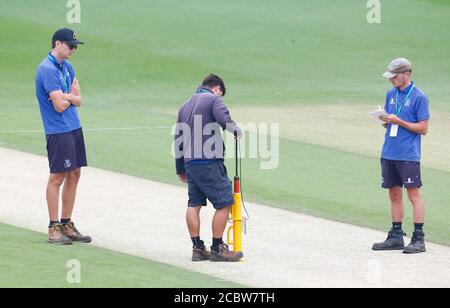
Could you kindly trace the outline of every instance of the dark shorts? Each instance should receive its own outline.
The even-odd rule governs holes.
[[[228,177],[227,170],[223,161],[219,160],[215,160],[205,164],[187,163],[185,167],[187,176],[189,191],[189,199],[188,206],[190,207],[207,206],[207,199],[213,204],[214,208],[219,209],[228,207],[234,204],[234,196],[230,179]]]
[[[422,187],[420,162],[399,161],[395,161],[391,160],[381,159],[382,173],[382,187],[388,189],[397,186],[403,187],[407,189],[410,188],[418,188]]]
[[[47,148],[50,171],[51,174],[69,172],[79,168],[87,166],[86,152],[83,133],[81,128],[71,132],[61,134],[47,135]]]

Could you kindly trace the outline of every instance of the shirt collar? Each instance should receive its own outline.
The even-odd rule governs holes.
[[[62,62],[58,62],[58,60],[50,53],[52,52],[49,52],[48,57],[52,63],[53,63],[59,67],[62,68],[63,64],[64,64],[64,59]]]
[[[403,90],[399,89],[400,93],[405,94],[409,93],[409,92],[414,85],[414,82],[411,81],[411,83],[408,87]]]
[[[201,86],[197,88],[196,93],[201,93],[208,92],[212,94],[214,94],[210,88],[206,86]]]

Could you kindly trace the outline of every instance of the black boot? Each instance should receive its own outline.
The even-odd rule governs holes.
[[[402,250],[405,248],[403,236],[406,235],[402,230],[398,230],[392,229],[391,230],[386,241],[381,243],[377,243],[373,245],[372,249],[376,251],[398,250]]]
[[[413,254],[426,252],[425,241],[424,242],[425,235],[423,231],[416,231],[413,233],[413,237],[411,243],[404,249],[403,253],[408,254]]]

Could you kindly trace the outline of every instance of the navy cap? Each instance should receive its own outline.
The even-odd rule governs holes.
[[[73,45],[75,45],[84,44],[84,43],[78,40],[76,34],[73,30],[65,28],[64,28],[55,32],[52,38],[52,43],[57,42],[55,41],[67,42]]]

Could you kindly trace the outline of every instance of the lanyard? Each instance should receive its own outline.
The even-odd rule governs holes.
[[[59,70],[61,75],[60,76],[64,81],[65,87],[63,92],[68,94],[70,87],[67,77],[67,70],[64,70],[63,68],[63,64],[58,63],[58,62],[54,56],[50,53],[48,55],[49,60],[53,63],[55,64],[55,65]]]
[[[401,113],[405,104],[415,87],[414,83],[409,91],[401,104],[401,105],[398,104],[399,94],[400,90],[398,88],[396,95],[396,115],[399,116],[400,116]]]
[[[200,89],[195,92],[197,93],[207,93],[207,92],[211,93],[212,92],[206,89]]]

